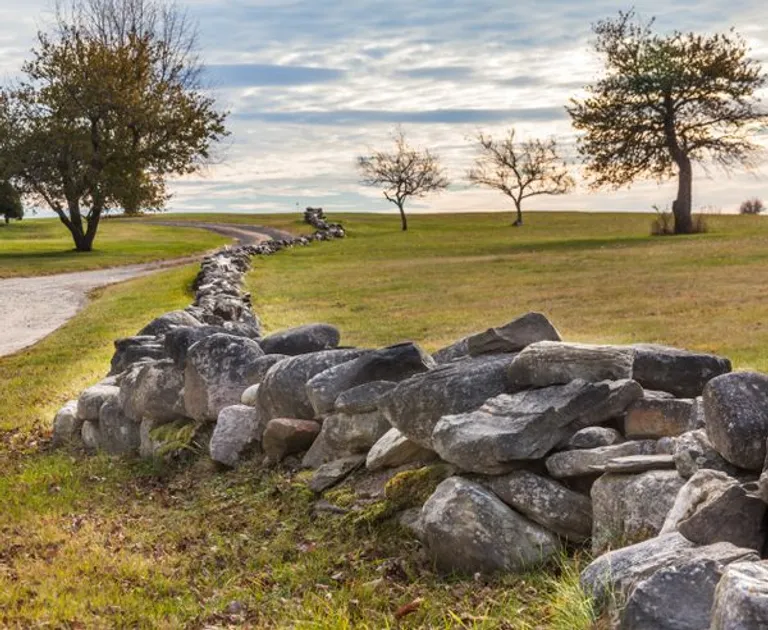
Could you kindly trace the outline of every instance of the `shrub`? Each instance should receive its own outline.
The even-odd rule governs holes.
[[[674,216],[672,212],[668,210],[662,210],[656,205],[652,205],[657,215],[651,225],[651,234],[655,236],[674,235]],[[692,234],[705,233],[708,231],[708,226],[706,216],[702,211],[692,216]]]
[[[749,215],[754,215],[761,214],[765,209],[765,205],[761,200],[757,198],[753,198],[745,201],[741,204],[739,210],[740,214]]]

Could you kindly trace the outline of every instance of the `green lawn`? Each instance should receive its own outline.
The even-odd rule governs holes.
[[[215,474],[207,462],[161,471],[146,464],[41,450],[55,408],[106,372],[113,337],[135,332],[154,315],[187,303],[195,267],[189,266],[105,289],[70,323],[33,348],[0,360],[0,627],[158,627],[351,628],[531,628],[584,629],[591,625],[575,585],[580,560],[570,560],[545,572],[478,582],[446,579],[433,574],[417,547],[389,522],[358,526],[332,515],[312,517],[310,497],[299,476],[259,473],[248,466],[234,473]],[[509,215],[412,216],[410,233],[400,233],[396,216],[341,216],[351,235],[347,240],[298,248],[256,261],[248,280],[257,311],[270,329],[313,321],[329,321],[342,327],[345,342],[374,346],[411,338],[433,350],[467,333],[502,323],[532,308],[549,314],[566,338],[597,342],[656,341],[725,353],[740,367],[768,368],[768,263],[768,222],[758,217],[713,217],[709,234],[680,238],[649,238],[649,215],[586,215],[530,213],[523,229],[509,227]],[[415,612],[397,622],[394,612],[416,599]],[[329,497],[340,506],[349,502],[349,495],[341,491]],[[242,219],[270,224],[263,216]],[[240,616],[230,602],[241,603]]]

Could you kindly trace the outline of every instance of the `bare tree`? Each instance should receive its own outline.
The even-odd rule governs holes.
[[[449,181],[442,171],[438,157],[426,150],[414,149],[408,145],[403,130],[397,130],[394,136],[395,152],[375,152],[371,155],[358,157],[357,163],[362,176],[361,183],[368,186],[384,187],[384,197],[397,206],[400,212],[403,231],[407,230],[407,221],[404,208],[406,201],[411,197],[421,198],[432,192],[440,192],[449,186]]]
[[[471,183],[497,190],[510,197],[515,204],[517,215],[513,225],[519,226],[523,225],[522,208],[523,201],[531,197],[543,195],[561,195],[570,192],[576,184],[567,169],[567,164],[558,156],[556,139],[552,138],[544,140],[534,139],[519,143],[515,143],[515,130],[511,129],[503,140],[494,140],[491,136],[480,133],[477,138],[479,155],[473,168],[469,170],[467,177]]]

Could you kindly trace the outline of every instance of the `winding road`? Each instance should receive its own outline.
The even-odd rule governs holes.
[[[64,324],[88,303],[88,293],[97,288],[146,275],[168,268],[197,261],[201,259],[202,255],[143,264],[89,271],[25,278],[11,278],[0,281],[0,357],[26,348],[41,340]],[[241,244],[254,244],[273,238],[277,239],[290,238],[290,234],[272,228],[257,226],[178,221],[152,221],[161,225],[206,229],[229,237]]]

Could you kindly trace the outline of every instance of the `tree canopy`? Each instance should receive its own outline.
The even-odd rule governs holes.
[[[593,28],[596,35],[595,50],[602,56],[605,66],[605,76],[587,87],[588,96],[583,99],[573,99],[568,109],[576,129],[584,133],[579,140],[579,149],[594,187],[623,187],[640,178],[654,178],[660,181],[678,175],[678,194],[673,206],[676,233],[691,233],[693,225],[691,218],[693,162],[730,168],[739,165],[752,166],[761,150],[749,136],[753,128],[766,120],[765,111],[760,108],[756,92],[767,84],[759,63],[748,56],[748,49],[743,39],[733,31],[710,35],[676,32],[663,36],[652,32],[653,20],[644,23],[631,11],[597,23]]]
[[[24,215],[24,211],[20,194],[9,181],[0,181],[0,216],[3,216],[6,223],[13,219],[22,219]]]

